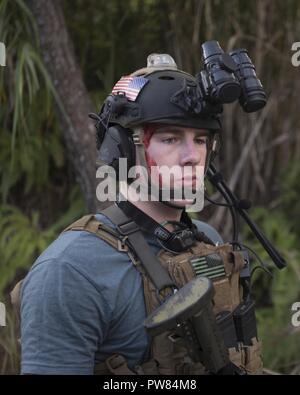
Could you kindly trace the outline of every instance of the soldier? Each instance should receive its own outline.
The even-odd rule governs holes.
[[[112,206],[98,214],[85,216],[68,227],[46,250],[36,261],[22,284],[21,324],[22,374],[201,374],[208,371],[200,362],[194,362],[183,347],[172,340],[168,332],[151,339],[144,328],[144,321],[173,291],[199,275],[204,275],[212,279],[215,288],[214,313],[220,316],[226,311],[227,345],[232,361],[249,372],[257,372],[261,370],[260,345],[254,332],[249,339],[238,338],[233,313],[246,303],[238,275],[244,267],[243,257],[228,244],[224,244],[216,230],[206,223],[189,218],[186,207],[199,211],[203,204],[203,178],[211,159],[215,154],[221,126],[216,109],[202,111],[196,78],[180,70],[169,55],[151,55],[147,67],[121,79],[112,90],[96,119],[99,154],[99,161],[112,167],[120,184],[120,193]],[[121,178],[120,159],[125,159],[129,170],[137,164],[141,171],[138,175],[126,174],[125,180]],[[172,170],[170,178],[160,172],[161,168]]]

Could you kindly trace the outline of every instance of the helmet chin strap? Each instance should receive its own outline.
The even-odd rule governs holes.
[[[182,206],[178,206],[172,203],[170,202],[172,201],[161,201],[161,203],[167,206],[177,210],[185,210],[185,206],[181,207]]]

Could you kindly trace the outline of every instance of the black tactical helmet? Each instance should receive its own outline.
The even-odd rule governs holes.
[[[117,124],[127,129],[131,129],[136,126],[147,123],[160,123],[206,129],[216,132],[219,131],[221,126],[217,113],[221,112],[219,106],[212,106],[204,111],[202,105],[203,102],[201,93],[195,77],[183,71],[177,69],[176,64],[170,55],[165,55],[153,54],[148,56],[147,63],[147,67],[139,70],[126,77],[122,77],[115,86],[110,94],[105,101],[99,114],[103,124],[107,127]],[[130,95],[134,92],[133,96]]]
[[[152,70],[142,77],[132,77],[135,78],[145,78],[147,82],[139,93],[135,101],[129,101],[121,91],[117,94],[111,95],[107,98],[103,108],[103,113],[110,112],[110,124],[118,124],[125,128],[131,128],[137,125],[148,123],[159,123],[207,129],[217,131],[220,129],[220,122],[215,114],[202,114],[197,113],[197,85],[194,77],[182,71],[165,69],[167,70]],[[190,92],[189,97],[185,93]]]

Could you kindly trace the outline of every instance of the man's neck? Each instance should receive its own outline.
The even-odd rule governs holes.
[[[131,203],[156,221],[156,222],[161,223],[166,220],[171,221],[180,221],[181,215],[183,210],[176,209],[168,206],[160,202],[152,201],[133,201],[128,199]]]
[[[152,219],[161,224],[165,221],[180,221],[181,216],[184,209],[177,209],[166,205],[161,202],[157,201],[145,201],[137,200],[135,195],[129,188],[127,197],[128,201],[135,205],[139,209],[152,218]],[[165,226],[169,231],[175,230],[173,226],[169,224]]]

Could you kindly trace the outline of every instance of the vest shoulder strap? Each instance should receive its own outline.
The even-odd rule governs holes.
[[[163,290],[167,290],[168,292],[177,287],[170,277],[168,271],[163,267],[154,253],[148,244],[139,226],[130,218],[116,205],[112,205],[101,212],[112,221],[116,226],[118,233],[127,239],[129,244],[133,249],[143,268],[159,293]]]
[[[126,244],[126,239],[121,239],[118,235],[114,230],[97,219],[94,214],[90,214],[82,217],[71,224],[66,228],[62,231],[65,232],[70,230],[75,231],[86,231],[93,234],[101,239],[105,241],[114,248],[122,252],[129,252],[129,248]]]
[[[148,245],[140,229],[135,223],[134,221],[127,217],[119,207],[114,205],[100,211],[116,225],[116,231],[105,225],[95,218],[93,214],[86,215],[73,223],[64,230],[65,231],[74,230],[72,231],[84,230],[89,232],[108,242],[113,247],[120,251],[126,251],[136,267],[138,266],[138,262],[140,262],[158,291],[171,287],[172,288],[175,286],[168,273],[162,266]],[[135,256],[139,259],[135,260],[134,256]],[[135,253],[132,254],[132,249]]]

